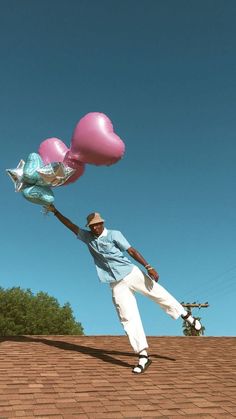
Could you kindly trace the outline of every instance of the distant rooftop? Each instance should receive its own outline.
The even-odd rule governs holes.
[[[0,419],[11,418],[93,419],[146,418],[165,418],[180,419],[184,416],[191,419],[198,418],[227,418],[236,417],[236,337],[149,337],[150,352],[153,362],[144,374],[136,375],[132,373],[132,368],[137,362],[137,358],[130,347],[126,336],[24,336],[26,337],[0,337]]]

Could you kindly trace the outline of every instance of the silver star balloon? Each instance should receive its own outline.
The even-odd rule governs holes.
[[[25,165],[25,161],[21,159],[19,163],[15,169],[6,169],[7,172],[13,182],[15,187],[15,191],[18,192],[20,191],[24,188],[25,184],[23,180],[23,170]]]

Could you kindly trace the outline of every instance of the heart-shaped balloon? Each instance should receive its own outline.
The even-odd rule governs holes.
[[[92,112],[87,114],[80,120],[76,126],[72,136],[71,147],[70,149],[71,153],[76,155],[81,162],[98,165],[110,165],[117,162],[123,155],[125,150],[125,145],[118,135],[114,134],[113,126],[109,118],[104,113]]]
[[[66,154],[69,150],[67,146],[64,143],[64,142],[57,138],[52,137],[54,138],[49,138],[44,140],[40,145],[38,152],[43,160],[44,164],[48,164],[56,162],[63,162],[64,158]]]
[[[45,206],[47,206],[53,203],[54,201],[54,195],[52,191],[49,187],[43,186],[32,185],[24,189],[22,192],[23,197],[29,201],[33,203]]]
[[[85,168],[85,164],[79,161],[77,156],[71,153],[70,149],[66,154],[64,158],[63,163],[75,170],[74,174],[63,184],[66,185],[69,183],[72,183],[76,181],[77,179],[83,175]]]

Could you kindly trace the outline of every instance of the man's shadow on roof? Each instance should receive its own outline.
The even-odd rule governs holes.
[[[126,356],[133,357],[137,358],[137,354],[129,352],[110,350],[80,345],[58,340],[54,340],[41,337],[19,336],[0,337],[0,343],[5,341],[26,342],[42,343],[51,346],[55,347],[62,350],[66,350],[73,351],[87,355],[101,360],[105,362],[125,367],[133,367],[133,363],[132,365],[126,362],[113,357],[116,356]],[[175,359],[170,357],[153,354],[150,356],[153,358],[162,359],[170,361],[175,361]]]

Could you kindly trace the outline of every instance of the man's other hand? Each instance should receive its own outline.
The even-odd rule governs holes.
[[[156,272],[156,270],[154,268],[150,269],[149,267],[148,271],[148,275],[154,280],[156,281],[154,282],[158,282],[159,276],[158,272]]]

